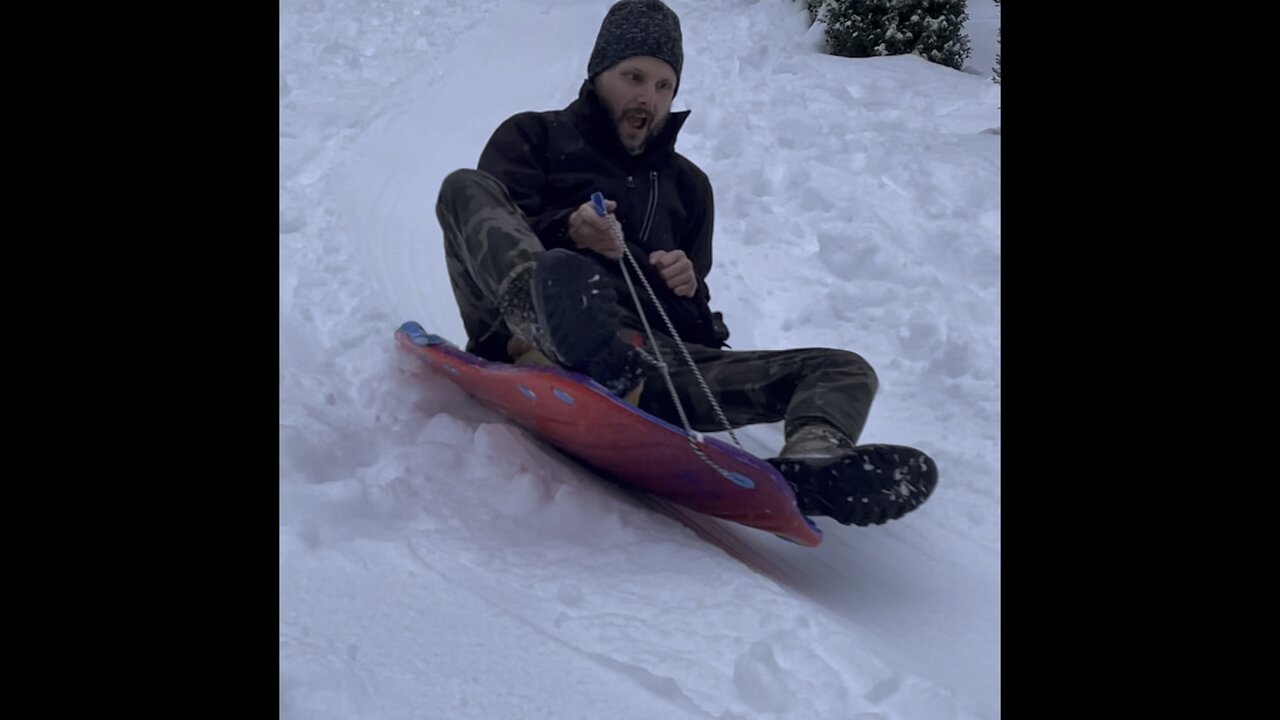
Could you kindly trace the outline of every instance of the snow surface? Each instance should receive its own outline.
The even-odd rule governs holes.
[[[676,109],[693,110],[676,147],[706,171],[717,190],[716,265],[707,282],[739,350],[823,346],[854,350],[875,365],[882,385],[861,441],[915,445],[940,464],[940,487],[921,509],[886,526],[854,529],[820,518],[826,542],[808,550],[751,529],[685,514],[689,526],[606,483],[477,404],[396,347],[391,334],[406,319],[460,342],[465,338],[448,283],[434,205],[441,178],[457,167],[473,167],[493,128],[515,111],[563,108],[576,96],[608,0],[282,0],[280,10],[280,712],[281,718],[838,718],[923,720],[1000,717],[1000,134],[1000,87],[992,82],[998,7],[970,1],[972,57],[963,73],[912,57],[849,59],[825,55],[800,3],[787,0],[668,0],[683,22],[685,63]],[[769,456],[781,445],[781,425],[738,431],[748,450]]]

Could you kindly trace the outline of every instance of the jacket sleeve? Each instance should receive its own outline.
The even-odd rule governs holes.
[[[693,205],[687,237],[689,238],[686,253],[693,264],[698,283],[695,297],[703,304],[709,304],[709,292],[705,280],[712,268],[713,257],[712,242],[714,227],[714,200],[712,187],[706,176],[699,173],[695,201]]]
[[[546,164],[548,137],[546,124],[537,112],[524,112],[511,117],[497,128],[483,150],[477,168],[493,176],[503,183],[517,206],[521,209],[545,248],[572,247],[567,237],[568,219],[575,208],[561,209],[544,207],[543,192],[546,182]]]
[[[705,174],[698,170],[694,174],[695,186],[689,224],[683,245],[693,265],[698,284],[693,297],[686,300],[691,304],[701,344],[715,348],[724,347],[730,333],[723,323],[722,314],[710,311],[710,293],[706,279],[713,266],[714,196],[712,186]]]

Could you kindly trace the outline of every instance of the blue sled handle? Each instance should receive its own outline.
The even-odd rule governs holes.
[[[591,201],[595,210],[600,217],[605,217],[607,213],[604,196],[603,196],[602,192],[596,191],[591,196]]]

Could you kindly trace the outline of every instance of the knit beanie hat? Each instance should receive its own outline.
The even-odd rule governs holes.
[[[660,0],[620,0],[611,7],[603,21],[588,66],[588,79],[593,79],[602,72],[629,57],[650,56],[663,60],[671,66],[676,75],[677,90],[683,61],[681,28],[677,15]]]

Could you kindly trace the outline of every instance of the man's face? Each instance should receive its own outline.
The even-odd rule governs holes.
[[[665,61],[649,56],[638,56],[625,59],[597,76],[595,83],[596,91],[615,123],[618,134],[626,149],[634,156],[642,153],[648,140],[661,130],[668,117],[676,86],[676,73]]]

